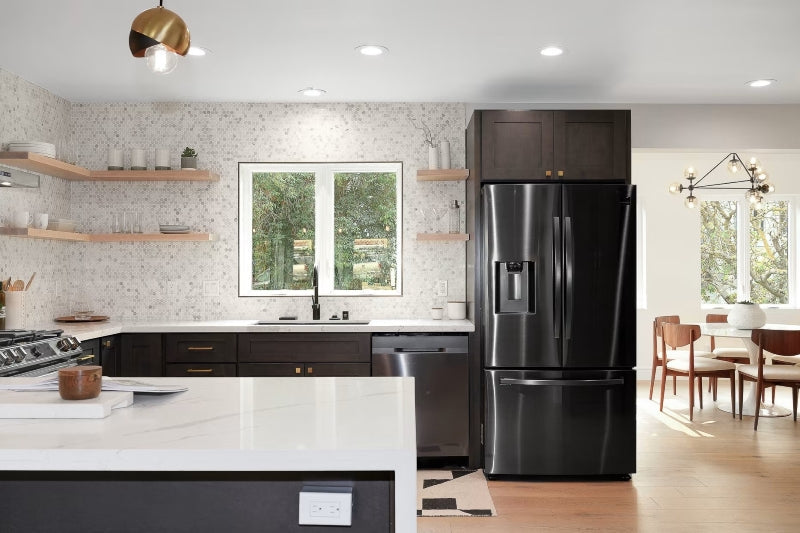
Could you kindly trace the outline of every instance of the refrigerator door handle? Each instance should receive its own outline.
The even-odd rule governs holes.
[[[559,339],[561,336],[561,328],[562,308],[561,304],[562,298],[562,256],[561,221],[560,217],[553,217],[553,231],[554,285],[553,311],[554,321],[554,338]]]
[[[565,293],[564,300],[565,298],[564,335],[565,339],[571,339],[571,335],[573,307],[573,280],[574,258],[574,241],[571,217],[565,217],[564,259]]]
[[[500,378],[500,385],[544,386],[581,386],[585,387],[600,386],[615,386],[624,384],[624,380],[620,378],[606,379],[588,379],[584,380],[576,379],[526,379]]]

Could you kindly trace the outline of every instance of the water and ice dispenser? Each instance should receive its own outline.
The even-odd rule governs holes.
[[[513,261],[511,262],[495,262],[495,310],[499,313],[535,313],[533,290],[535,286],[534,280],[535,270],[533,261]]]

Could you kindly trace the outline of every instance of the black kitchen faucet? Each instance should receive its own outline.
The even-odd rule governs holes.
[[[318,292],[318,272],[317,267],[318,266],[314,265],[312,279],[313,285],[312,308],[312,320],[320,320],[320,308]]]

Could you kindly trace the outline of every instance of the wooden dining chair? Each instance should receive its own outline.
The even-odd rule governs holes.
[[[714,378],[725,377],[730,379],[732,410],[735,419],[735,381],[736,365],[730,362],[718,360],[711,357],[697,357],[694,347],[695,343],[701,336],[699,325],[687,324],[662,323],[662,353],[667,353],[668,348],[675,350],[682,347],[688,347],[688,359],[672,359],[662,358],[662,370],[660,410],[663,410],[664,396],[666,380],[667,376],[686,376],[689,381],[689,401],[690,421],[693,420],[695,378],[697,380],[697,386],[699,402],[699,407],[703,409],[702,388],[702,377]]]
[[[743,386],[744,381],[756,382],[757,386],[756,398],[761,398],[765,386],[785,386],[792,388],[793,404],[793,415],[795,423],[797,419],[798,391],[800,384],[800,366],[775,364],[766,365],[764,352],[769,352],[777,356],[793,356],[800,355],[800,330],[785,330],[757,329],[752,331],[751,339],[758,347],[758,364],[741,365],[738,369],[739,383],[740,420],[742,416]],[[759,409],[755,409],[754,430],[757,430],[759,418]]]
[[[746,364],[750,363],[749,353],[747,349],[743,347],[717,347],[714,336],[710,334],[710,349],[716,359],[727,361],[737,364]],[[707,323],[727,323],[727,314],[720,314],[708,313],[705,318]],[[717,397],[717,393],[716,380],[712,378],[709,382],[709,392],[712,392],[714,401]],[[774,400],[774,388],[773,390],[773,402]]]
[[[652,336],[652,352],[651,375],[649,398],[652,401],[655,380],[656,368],[661,368],[662,364],[662,330],[661,325],[664,323],[680,323],[680,317],[677,315],[656,316],[653,321]],[[688,350],[679,350],[667,349],[667,360],[674,359],[687,359],[689,355]],[[695,357],[714,357],[711,352],[703,350],[695,350]],[[677,394],[676,378],[673,376],[673,394]]]

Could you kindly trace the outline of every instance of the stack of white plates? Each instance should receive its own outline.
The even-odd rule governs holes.
[[[184,234],[190,232],[189,226],[183,225],[168,225],[160,224],[159,227],[161,233],[166,234]]]
[[[9,151],[30,152],[36,153],[50,157],[55,159],[56,152],[54,144],[35,141],[20,141],[18,142],[9,142]]]

